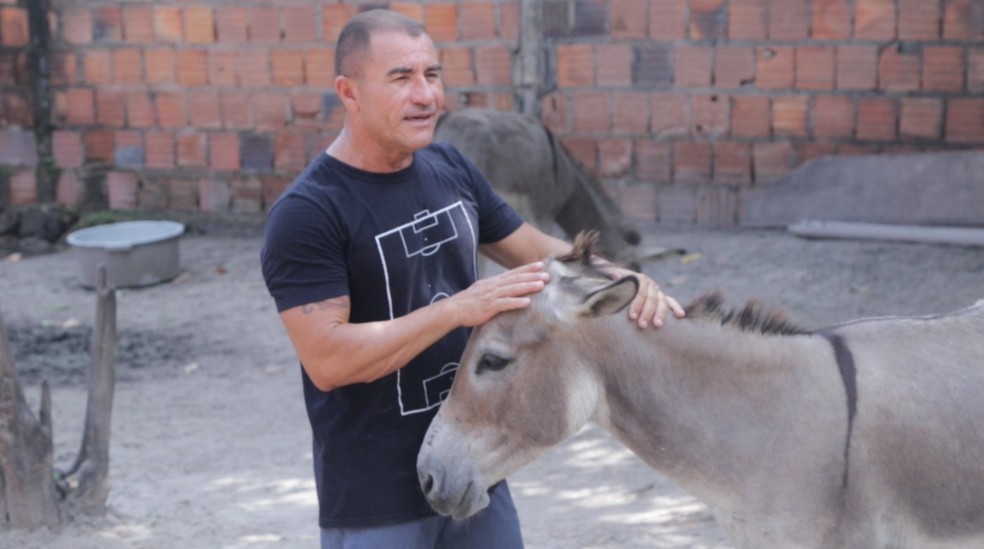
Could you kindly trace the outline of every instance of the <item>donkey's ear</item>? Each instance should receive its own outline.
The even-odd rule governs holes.
[[[579,316],[591,318],[614,314],[628,305],[633,299],[638,291],[639,285],[638,279],[634,276],[629,275],[590,293],[584,299],[578,309]]]

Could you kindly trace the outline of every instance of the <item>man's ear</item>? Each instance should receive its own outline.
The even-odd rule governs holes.
[[[335,90],[338,97],[347,111],[355,112],[359,111],[358,90],[355,80],[343,75],[337,75],[334,81]]]
[[[633,300],[639,289],[639,282],[636,276],[629,275],[590,293],[584,298],[577,311],[579,317],[592,318],[613,314],[623,309]]]

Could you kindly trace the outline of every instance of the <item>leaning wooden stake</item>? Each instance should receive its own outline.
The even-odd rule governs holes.
[[[87,406],[83,434],[79,453],[71,469],[64,474],[64,478],[77,477],[77,489],[69,493],[70,497],[78,502],[80,510],[88,514],[101,514],[105,512],[105,505],[108,495],[108,483],[110,432],[115,379],[113,367],[116,341],[116,297],[114,288],[108,287],[105,264],[100,264],[96,283],[97,303],[91,349],[92,361],[89,373]]]

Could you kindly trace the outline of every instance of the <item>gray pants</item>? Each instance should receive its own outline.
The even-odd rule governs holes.
[[[489,506],[471,517],[459,522],[449,517],[436,516],[410,522],[378,527],[351,529],[335,528],[321,529],[321,549],[523,549],[523,543],[517,513],[506,483],[502,482],[493,492]]]

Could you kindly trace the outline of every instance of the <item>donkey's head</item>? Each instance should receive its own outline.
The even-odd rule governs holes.
[[[598,319],[619,311],[631,302],[638,289],[638,281],[632,276],[613,282],[590,264],[593,237],[581,235],[570,255],[548,262],[551,281],[526,309],[501,314],[474,331],[465,351],[450,394],[429,429],[418,458],[418,472],[423,491],[434,508],[441,513],[463,519],[488,505],[487,489],[549,448],[565,440],[591,419],[603,391],[600,378],[593,366],[606,349],[590,349],[590,333],[599,327]]]

